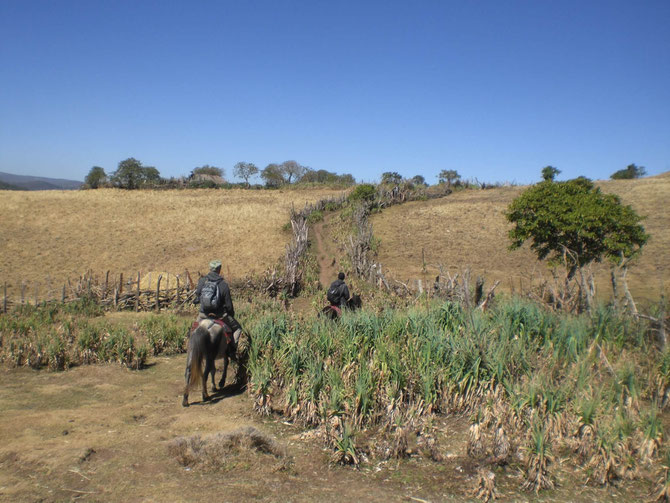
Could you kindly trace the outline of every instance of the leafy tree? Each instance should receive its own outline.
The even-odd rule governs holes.
[[[642,177],[646,175],[646,169],[641,166],[639,167],[634,164],[630,164],[626,169],[619,170],[614,173],[609,177],[612,179],[634,179]]]
[[[267,187],[278,187],[287,183],[287,181],[284,175],[284,171],[280,165],[272,163],[267,166],[261,171],[261,178],[264,180]]]
[[[104,185],[107,180],[107,176],[103,168],[98,166],[93,166],[85,178],[86,185],[92,189],[96,189]]]
[[[215,176],[223,178],[224,176],[224,169],[213,166],[207,165],[203,165],[205,166],[193,168],[192,175],[202,175]]]
[[[509,232],[512,249],[520,248],[527,239],[540,260],[547,258],[554,263],[565,260],[569,279],[580,268],[592,262],[599,262],[604,258],[615,260],[638,253],[649,237],[640,223],[641,217],[629,206],[623,205],[616,195],[603,193],[588,179],[582,177],[564,182],[544,181],[529,188],[510,204],[506,212],[506,217],[514,226]]]
[[[239,162],[234,165],[233,172],[235,177],[238,178],[244,179],[247,186],[249,186],[249,178],[258,174],[259,170],[253,163],[245,162]]]
[[[305,167],[293,160],[289,160],[282,163],[281,167],[283,171],[286,182],[290,184],[290,183],[299,181],[306,172],[308,168]]]
[[[542,169],[541,173],[544,181],[554,181],[555,177],[562,172],[558,169],[552,166],[546,166],[546,167]]]
[[[427,185],[425,179],[422,175],[416,175],[410,180],[414,185],[423,186]]]
[[[396,185],[401,183],[403,178],[402,177],[399,173],[395,172],[384,172],[383,174],[382,172],[381,183],[384,184],[392,184]]]
[[[112,174],[111,179],[112,183],[118,187],[132,190],[136,189],[145,184],[153,184],[160,181],[160,173],[155,167],[147,166],[143,166],[141,162],[133,158],[129,158],[120,162],[116,171]]]
[[[461,178],[461,177],[456,170],[443,170],[438,174],[438,179],[439,183],[446,183],[450,187],[453,183]]]

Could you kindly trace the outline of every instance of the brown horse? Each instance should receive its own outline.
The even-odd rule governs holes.
[[[217,387],[224,388],[229,360],[229,351],[231,347],[232,337],[230,328],[226,324],[221,324],[209,319],[200,322],[192,332],[189,339],[185,377],[186,382],[182,404],[185,408],[189,405],[188,396],[190,387],[202,382],[202,402],[210,400],[207,391],[207,377],[211,374],[213,392],[218,391],[215,382],[215,374],[216,370],[215,359],[223,359],[223,366],[222,375]],[[204,372],[202,368],[202,362],[204,358],[205,363]]]

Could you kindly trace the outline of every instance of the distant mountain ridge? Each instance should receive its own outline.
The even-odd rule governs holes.
[[[11,173],[0,172],[0,182],[8,185],[15,190],[17,189],[30,190],[72,190],[79,189],[84,183],[79,181],[22,175],[10,174]]]

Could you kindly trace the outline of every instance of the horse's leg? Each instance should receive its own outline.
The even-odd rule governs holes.
[[[206,360],[205,369],[203,373],[202,380],[202,401],[209,401],[209,396],[207,392],[207,382],[208,376],[214,364],[214,360],[208,357]]]
[[[213,356],[212,360],[211,369],[212,392],[214,393],[218,391],[217,387],[216,386],[215,376],[216,370],[215,358]]]
[[[187,363],[185,373],[185,387],[184,389],[182,405],[185,407],[189,407],[188,399],[189,389],[189,385],[191,378],[191,371],[192,357],[189,351],[187,358]]]
[[[227,376],[228,366],[229,362],[229,358],[227,354],[223,359],[223,364],[222,375],[220,381],[220,387],[224,387]]]

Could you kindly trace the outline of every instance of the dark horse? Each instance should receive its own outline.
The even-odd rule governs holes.
[[[185,386],[182,405],[188,407],[188,396],[190,387],[202,382],[202,400],[206,401],[210,399],[207,393],[207,382],[208,374],[211,374],[212,386],[212,391],[216,393],[215,374],[216,370],[215,359],[223,359],[223,366],[222,375],[217,387],[222,388],[225,383],[229,360],[229,353],[233,340],[230,328],[226,325],[207,318],[200,322],[190,335],[188,346],[187,361],[185,373]],[[202,368],[202,362],[204,358],[205,362],[204,372]]]
[[[341,310],[338,306],[332,305],[327,305],[322,309],[320,314],[332,320],[338,319],[341,315]],[[354,293],[349,300],[344,303],[343,307],[352,310],[361,309],[362,303],[360,296]]]

